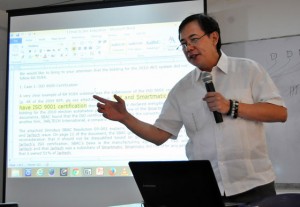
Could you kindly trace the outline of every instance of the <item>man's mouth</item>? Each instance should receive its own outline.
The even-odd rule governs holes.
[[[198,54],[189,54],[188,57],[190,59],[195,59],[197,55],[198,57]]]

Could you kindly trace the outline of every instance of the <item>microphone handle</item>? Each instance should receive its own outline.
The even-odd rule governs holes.
[[[214,116],[216,123],[220,123],[223,122],[222,114],[216,111],[213,111]],[[215,90],[214,86],[212,82],[207,82],[209,83],[205,83],[205,85],[208,93],[209,92],[215,92]]]

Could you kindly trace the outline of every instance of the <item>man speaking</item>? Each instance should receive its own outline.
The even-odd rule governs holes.
[[[284,122],[287,118],[287,111],[277,88],[265,70],[257,63],[251,60],[226,56],[221,50],[221,42],[219,25],[213,18],[202,14],[194,14],[183,20],[179,27],[179,34],[180,46],[188,62],[197,67],[185,76],[171,89],[164,104],[160,115],[153,125],[139,120],[127,111],[124,100],[114,94],[115,101],[111,101],[95,95],[94,98],[98,100],[97,106],[99,112],[107,119],[120,122],[138,136],[157,145],[161,145],[169,139],[176,139],[180,130],[184,125],[189,139],[186,145],[186,154],[189,160],[210,160],[220,189],[225,201],[232,202],[250,203],[276,194],[274,185],[275,175],[268,155],[263,122]],[[211,76],[211,81],[215,90],[207,90],[205,81],[206,76]],[[214,114],[220,116],[217,121]]]

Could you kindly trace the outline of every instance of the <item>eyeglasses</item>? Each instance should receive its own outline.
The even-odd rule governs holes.
[[[203,36],[191,38],[190,42],[188,43],[189,42],[181,43],[176,49],[176,50],[183,49],[181,50],[186,50],[189,45],[193,46],[197,46],[196,45],[200,39],[201,39],[206,35],[208,34],[206,33],[202,35]]]

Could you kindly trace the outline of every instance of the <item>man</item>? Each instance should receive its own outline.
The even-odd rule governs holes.
[[[179,26],[179,39],[186,59],[196,68],[180,80],[171,90],[165,102],[160,115],[154,125],[149,124],[137,119],[126,110],[125,103],[119,96],[113,95],[117,102],[94,96],[99,102],[97,104],[98,112],[108,119],[120,122],[138,136],[157,145],[162,144],[171,138],[175,139],[184,124],[189,140],[186,146],[186,154],[189,160],[210,160],[221,191],[224,195],[224,201],[249,203],[276,194],[274,186],[275,177],[270,160],[268,156],[263,122],[284,122],[287,118],[287,111],[276,87],[266,71],[258,64],[251,60],[226,56],[221,50],[220,30],[217,22],[209,16],[201,14],[195,14],[186,18]],[[216,92],[207,92],[202,77],[205,71],[211,73]],[[212,111],[221,113],[223,117],[223,123],[216,123]]]

